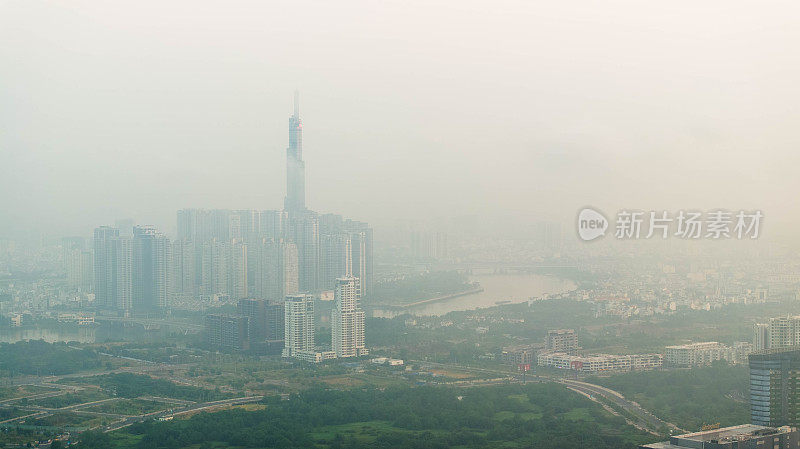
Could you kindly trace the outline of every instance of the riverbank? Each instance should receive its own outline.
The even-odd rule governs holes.
[[[449,299],[470,295],[480,293],[485,289],[481,286],[464,291],[422,300],[402,305],[377,305],[377,308],[391,310],[401,310],[419,306]]]
[[[373,304],[370,310],[371,316],[389,318],[399,315],[406,314],[422,316],[441,316],[453,311],[473,310],[481,308],[494,307],[498,305],[526,302],[532,297],[536,298],[545,295],[562,293],[576,288],[576,284],[570,280],[551,275],[525,274],[492,274],[471,276],[470,281],[475,286],[471,289],[434,298],[429,298],[406,304]]]

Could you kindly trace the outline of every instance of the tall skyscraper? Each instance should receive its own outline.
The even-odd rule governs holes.
[[[373,266],[373,230],[366,223],[348,220],[344,223],[346,228],[351,234],[351,244],[352,276],[360,278],[361,284],[361,294],[362,300],[369,297],[372,292],[374,267]]]
[[[319,285],[319,241],[320,237],[319,230],[319,222],[317,214],[309,211],[303,213],[290,215],[291,239],[297,246],[298,252],[299,280],[299,287],[300,291],[314,292],[318,290]]]
[[[752,424],[768,426],[781,426],[785,425],[796,426],[800,425],[800,350],[789,348],[780,348],[761,351],[749,355],[750,381],[750,397],[751,419]]]
[[[98,308],[105,309],[112,309],[116,308],[116,290],[115,267],[114,239],[119,237],[119,230],[108,226],[102,226],[94,229],[94,263],[95,271],[94,282],[95,302]]]
[[[205,295],[225,295],[236,300],[244,298],[248,296],[247,283],[247,246],[240,241],[221,241],[214,239],[204,242],[202,249],[201,292]]]
[[[352,241],[349,233],[340,232],[333,234],[324,234],[320,236],[320,273],[319,288],[322,290],[330,290],[334,289],[337,278],[348,277],[353,275]]]
[[[168,305],[168,266],[169,242],[167,238],[153,227],[149,226],[135,226],[133,230],[133,261],[132,274],[133,296],[133,310],[137,313],[154,313],[165,310]]]
[[[285,296],[299,293],[299,274],[297,246],[293,243],[270,240],[264,240],[254,248],[253,252],[256,253],[254,274],[255,278],[253,295],[257,298],[275,300],[282,300]]]
[[[113,265],[114,293],[113,306],[119,314],[126,316],[132,315],[133,311],[133,267],[134,263],[133,252],[133,238],[126,236],[120,236],[113,239]]]
[[[331,314],[332,340],[332,348],[337,357],[355,357],[368,354],[365,348],[365,336],[364,331],[365,315],[360,306],[360,279],[352,277],[336,278],[334,292],[334,304]]]
[[[171,243],[171,250],[169,254],[169,291],[170,297],[192,297],[196,295],[198,291],[197,259],[196,248],[193,242],[189,240],[176,240]]]
[[[287,149],[287,193],[284,206],[287,211],[291,214],[301,212],[306,209],[305,202],[305,164],[302,157],[302,123],[299,113],[299,92],[295,90],[294,97],[294,112],[289,121],[289,145]]]
[[[298,294],[287,296],[284,303],[285,311],[285,328],[283,357],[296,357],[301,356],[305,353],[313,353],[315,348],[314,335],[314,300],[312,295],[308,294]]]
[[[67,281],[67,285],[71,288],[84,292],[88,292],[92,290],[93,284],[93,256],[91,251],[86,250],[84,237],[66,237],[62,239],[63,259]]]

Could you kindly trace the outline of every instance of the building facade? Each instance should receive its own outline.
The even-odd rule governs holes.
[[[751,424],[768,426],[789,425],[796,426],[800,425],[800,350],[789,348],[778,348],[755,352],[749,356],[750,382],[750,398]]]
[[[332,349],[337,357],[358,357],[368,353],[365,347],[365,314],[360,306],[361,288],[359,279],[354,277],[336,278],[334,289],[334,303],[331,315],[332,339]]]
[[[303,293],[287,296],[284,302],[285,311],[284,324],[285,327],[283,357],[292,357],[299,358],[308,353],[313,353],[315,349],[314,330],[314,299],[312,295]]]
[[[556,330],[549,330],[546,335],[545,340],[545,348],[549,351],[569,353],[573,353],[577,351],[578,347],[578,338],[574,329],[558,329]]]
[[[249,349],[249,317],[238,315],[211,314],[206,316],[205,323],[205,331],[207,342],[210,346],[218,349],[235,350],[245,350]]]

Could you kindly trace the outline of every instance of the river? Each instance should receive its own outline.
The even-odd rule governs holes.
[[[570,280],[548,275],[526,274],[493,274],[489,275],[479,275],[470,277],[470,282],[479,282],[484,291],[473,294],[446,299],[401,310],[372,308],[373,316],[380,317],[391,317],[407,313],[419,316],[439,316],[454,311],[471,310],[496,306],[499,301],[511,303],[518,303],[527,301],[530,297],[539,297],[546,294],[557,294],[575,289],[576,285]]]
[[[129,341],[152,342],[161,340],[166,334],[164,328],[146,332],[142,326],[118,323],[108,323],[104,322],[89,326],[80,326],[73,324],[63,324],[39,326],[29,326],[18,328],[9,327],[0,328],[0,343],[12,343],[25,340],[43,340],[49,342],[73,342],[89,343],[124,340]]]

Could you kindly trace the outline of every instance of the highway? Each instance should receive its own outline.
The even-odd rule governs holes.
[[[668,429],[674,433],[687,433],[685,430],[681,429],[674,424],[663,420],[654,415],[634,401],[629,400],[619,393],[608,388],[594,384],[578,381],[566,379],[557,379],[556,382],[560,383],[575,391],[582,393],[591,399],[593,399],[599,396],[613,403],[627,412],[638,420],[631,423],[648,431],[659,434],[659,429]]]

